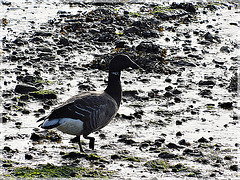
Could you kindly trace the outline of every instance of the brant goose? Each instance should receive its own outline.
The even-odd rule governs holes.
[[[91,133],[100,129],[104,127],[113,119],[117,112],[119,108],[122,96],[122,91],[120,79],[121,70],[125,69],[129,67],[136,69],[141,69],[138,65],[131,60],[128,56],[124,55],[116,55],[111,61],[109,65],[109,74],[107,88],[103,91],[99,92],[93,91],[85,92],[78,95],[74,96],[55,109],[48,115],[38,120],[38,121],[44,120],[44,122],[38,126],[40,126],[45,129],[57,128],[59,130],[67,134],[76,135],[79,140],[80,151],[84,153],[80,140],[80,135],[83,135],[84,139],[90,139],[89,148],[94,149],[94,144],[95,138],[87,136]]]

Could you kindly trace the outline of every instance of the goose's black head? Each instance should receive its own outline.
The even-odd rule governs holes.
[[[122,70],[130,67],[134,69],[139,69],[141,68],[126,55],[116,55],[111,61],[109,65],[109,71],[112,72],[120,72]]]

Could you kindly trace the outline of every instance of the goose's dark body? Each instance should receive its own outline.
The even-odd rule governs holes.
[[[63,104],[52,111],[50,115],[44,118],[48,120],[43,123],[42,128],[49,129],[57,127],[60,130],[66,133],[73,135],[81,135],[86,136],[95,131],[107,125],[112,119],[116,114],[118,110],[118,106],[115,100],[111,96],[104,92],[86,92],[79,95],[74,96],[68,100]],[[83,123],[83,129],[81,130],[77,128],[72,127],[73,131],[69,131],[66,129],[61,128],[62,124],[61,125],[61,120],[68,119],[66,118],[84,122]]]
[[[108,83],[107,87],[104,91],[100,92],[91,91],[82,93],[78,95],[74,96],[58,107],[53,110],[49,115],[42,118],[37,121],[45,120],[40,126],[45,129],[56,128],[61,131],[68,134],[75,135],[79,137],[79,141],[80,151],[83,151],[80,141],[80,135],[83,135],[84,138],[90,139],[90,148],[94,148],[94,137],[88,137],[89,134],[104,127],[113,119],[117,112],[119,108],[121,100],[122,95],[122,91],[120,79],[121,70],[130,67],[136,69],[140,67],[132,61],[131,61],[129,57],[125,55],[117,55],[111,60],[109,67],[109,72]]]

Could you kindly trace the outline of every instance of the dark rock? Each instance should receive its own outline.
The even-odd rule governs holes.
[[[204,36],[205,40],[212,42],[214,42],[214,38],[215,39],[213,35],[211,33],[207,32]]]
[[[26,41],[22,39],[18,38],[16,39],[12,42],[19,46],[23,46],[23,45],[27,44],[27,41]]]
[[[51,36],[54,35],[50,32],[47,32],[39,31],[37,32],[35,32],[33,36]]]
[[[231,25],[238,26],[238,23],[236,23],[230,22],[232,23],[228,23]]]
[[[209,141],[205,138],[203,137],[199,139],[198,142],[201,143],[208,143]]]
[[[171,19],[171,15],[169,15],[165,13],[160,12],[156,12],[155,15],[155,17],[164,21]]]
[[[229,91],[232,92],[236,92],[238,89],[238,76],[239,78],[240,76],[237,75],[239,74],[235,73],[231,78],[230,83],[228,87]]]
[[[126,135],[120,135],[118,141],[121,142],[122,142],[128,145],[131,145],[137,143],[133,140],[132,140],[130,136]]]
[[[28,92],[38,91],[38,89],[36,87],[28,85],[16,85],[15,90],[16,93],[25,94],[30,93]]]
[[[230,53],[231,51],[229,47],[227,46],[223,46],[220,48],[220,52],[225,53]]]
[[[122,41],[118,41],[116,42],[115,43],[115,48],[124,48],[127,43],[128,42]]]
[[[185,139],[183,139],[179,141],[178,144],[186,146],[190,146],[191,145],[188,141],[187,143]]]
[[[173,87],[172,86],[168,86],[164,88],[166,89],[164,90],[169,91],[173,89]]]
[[[177,120],[176,123],[176,125],[182,125],[182,121]]]
[[[123,96],[130,97],[134,97],[135,99],[136,95],[138,95],[138,91],[136,90],[126,90],[124,91],[123,92]]]
[[[196,67],[196,65],[194,63],[183,60],[178,60],[180,61],[176,61],[170,62],[174,65],[179,66],[183,66]]]
[[[229,169],[233,171],[238,171],[238,165],[231,165]]]
[[[111,155],[111,159],[115,160],[116,159],[120,159],[122,157],[120,155],[114,154],[115,155]]]
[[[203,156],[202,152],[196,149],[195,150],[191,149],[186,149],[183,151],[183,155],[197,156]]]
[[[10,152],[12,149],[10,147],[6,146],[3,148],[3,151]]]
[[[214,86],[215,84],[215,82],[213,81],[208,80],[210,81],[206,81],[200,80],[198,84],[200,86]]]
[[[10,6],[11,4],[11,2],[6,1],[2,1],[2,5]]]
[[[12,104],[10,103],[4,103],[3,105],[4,109],[9,110],[11,110],[12,106]]]
[[[183,135],[180,131],[176,133],[176,136],[182,136]]]
[[[166,152],[163,152],[159,154],[158,157],[164,159],[170,159],[178,157],[177,156],[177,155]]]
[[[29,99],[29,95],[25,94],[27,95],[22,95],[20,96],[20,100],[24,101],[28,101]]]
[[[59,44],[66,46],[70,45],[69,44],[69,40],[63,37],[61,37],[59,41]]]
[[[137,34],[141,31],[140,30],[139,28],[134,26],[135,27],[131,27],[124,30],[124,34]]]
[[[173,2],[170,7],[173,9],[182,9],[188,12],[192,13],[196,13],[196,7],[191,3],[179,3]]]
[[[4,163],[3,162],[2,167],[13,167],[13,164],[9,163]]]
[[[0,116],[0,123],[5,123],[11,120],[10,117],[6,116],[2,116],[1,118]]]
[[[42,139],[41,135],[40,135],[36,133],[32,133],[30,139],[34,141],[40,141],[38,140]]]
[[[181,99],[177,97],[175,97],[174,100],[175,103],[180,103],[181,101]]]
[[[182,93],[183,92],[177,89],[175,89],[171,92],[176,95],[177,95]]]
[[[31,39],[30,38],[30,42],[37,43],[42,43],[44,40],[40,37],[35,37]]]
[[[164,97],[169,98],[175,96],[170,92],[166,92],[165,94],[164,92]]]
[[[71,152],[61,157],[64,159],[75,159],[84,157],[85,159],[88,155],[87,154],[76,152]]]
[[[26,109],[23,109],[22,112],[24,114],[30,114],[30,110]]]
[[[203,89],[205,90],[201,90],[199,94],[200,95],[203,97],[205,97],[209,98],[212,96],[209,96],[213,93],[209,90],[207,89]]]
[[[160,139],[156,139],[154,143],[154,145],[160,147],[162,144],[163,142],[164,144],[165,140],[164,138],[158,138]]]
[[[168,78],[166,78],[165,81],[166,82],[170,83],[171,81],[172,83],[172,79]]]
[[[29,154],[25,154],[25,158],[26,160],[30,160],[33,159],[33,156]]]
[[[233,102],[222,102],[224,103],[219,102],[218,106],[224,109],[232,109],[233,107]]]
[[[160,53],[160,47],[156,45],[151,42],[141,42],[137,47],[136,45],[136,50],[139,51],[149,53],[153,53],[155,54]]]
[[[176,149],[178,150],[184,147],[180,146],[179,146],[173,143],[168,143],[166,146],[171,149]]]
[[[37,51],[46,52],[51,52],[53,51],[49,48],[45,47],[39,47],[35,50]]]
[[[38,92],[40,91],[33,91],[35,92],[30,92],[29,95],[35,97],[33,98],[42,99],[57,99],[57,94],[56,96],[55,92],[51,91],[46,91],[40,92],[42,91]]]
[[[207,159],[203,158],[198,158],[196,161],[203,164],[209,164],[211,162]]]
[[[226,155],[224,158],[224,160],[232,160],[234,157],[230,155]]]
[[[213,28],[213,25],[207,25],[206,27],[210,29]]]

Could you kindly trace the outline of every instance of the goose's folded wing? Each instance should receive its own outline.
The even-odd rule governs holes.
[[[107,125],[114,116],[116,113],[118,109],[116,102],[110,96],[103,93],[104,94],[98,94],[92,93],[94,94],[87,94],[79,96],[76,96],[70,99],[60,106],[54,109],[51,113],[51,114],[40,119],[37,121],[43,120],[47,120],[51,125],[51,120],[54,125],[51,126],[51,128],[59,126],[55,119],[68,118],[77,119],[82,121],[83,123],[84,121],[84,135],[87,135],[94,131],[99,129]]]

